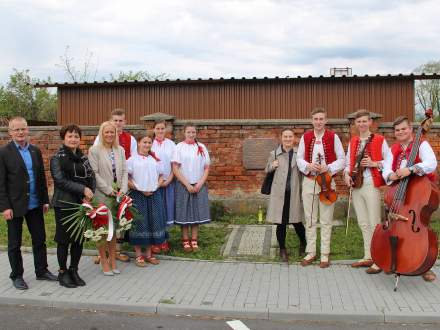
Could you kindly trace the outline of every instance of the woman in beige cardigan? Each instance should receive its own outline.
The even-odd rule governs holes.
[[[303,255],[306,247],[305,229],[302,221],[304,217],[301,196],[301,174],[297,167],[296,158],[296,147],[294,147],[295,136],[292,130],[288,129],[284,129],[281,134],[281,145],[275,150],[271,152],[265,170],[266,173],[275,171],[273,182],[271,187],[271,191],[266,219],[270,223],[277,224],[276,234],[280,249],[280,256],[283,261],[288,262],[288,255],[285,244],[286,232],[288,224],[293,225],[300,241],[299,255]]]
[[[127,185],[128,177],[124,149],[119,145],[116,128],[112,122],[108,121],[101,124],[99,131],[99,141],[98,145],[94,146],[89,149],[88,157],[96,178],[96,184],[95,199],[108,205],[107,198],[116,194],[118,189],[125,194],[127,191]],[[101,265],[104,275],[112,275],[121,273],[117,267],[115,255],[116,251],[116,235],[113,235],[113,239],[109,242],[106,241],[97,245],[100,258]]]

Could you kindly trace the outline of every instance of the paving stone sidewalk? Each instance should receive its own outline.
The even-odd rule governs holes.
[[[421,277],[402,277],[397,292],[393,291],[394,277],[383,274],[369,276],[361,269],[355,269],[343,264],[336,264],[327,269],[312,266],[304,268],[296,264],[237,262],[219,262],[176,260],[161,260],[160,265],[138,268],[132,262],[128,264],[120,263],[121,275],[111,277],[103,276],[98,266],[94,265],[91,257],[85,256],[81,260],[80,273],[87,283],[85,287],[74,289],[66,289],[55,283],[34,280],[32,254],[24,253],[25,279],[31,288],[26,291],[18,291],[12,287],[9,276],[9,266],[6,252],[0,252],[0,301],[4,304],[24,304],[56,307],[167,314],[215,316],[286,320],[332,320],[372,322],[440,322],[440,281],[425,283]],[[53,272],[57,269],[56,255],[49,254],[49,267]],[[437,265],[434,270],[439,275],[440,269]]]

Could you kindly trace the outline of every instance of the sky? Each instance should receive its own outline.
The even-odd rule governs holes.
[[[5,83],[15,67],[19,70],[29,69],[31,76],[42,79],[51,77],[52,81],[63,82],[69,80],[59,63],[67,48],[73,63],[79,70],[89,57],[90,80],[101,80],[113,72],[145,70],[153,74],[166,73],[170,79],[182,78],[257,77],[328,75],[331,67],[351,67],[354,75],[410,73],[418,66],[432,60],[440,60],[440,0],[407,1],[403,0],[307,0],[215,0],[127,0],[123,1],[25,0],[0,0],[0,83]]]

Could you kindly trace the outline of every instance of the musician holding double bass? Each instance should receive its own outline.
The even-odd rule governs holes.
[[[355,112],[355,119],[354,123],[359,135],[352,137],[349,143],[346,159],[346,167],[344,171],[344,180],[348,187],[350,187],[353,204],[359,226],[361,230],[364,244],[364,257],[350,265],[355,268],[362,267],[370,267],[365,271],[369,274],[381,273],[381,269],[375,265],[371,257],[370,249],[371,241],[376,226],[381,220],[381,194],[379,187],[386,185],[381,173],[384,161],[389,155],[390,151],[384,136],[371,133],[370,128],[372,124],[371,113],[363,108]]]
[[[306,255],[300,265],[307,266],[313,263],[316,259],[316,245],[317,233],[318,211],[319,211],[321,230],[321,253],[320,268],[328,268],[330,264],[329,258],[333,216],[336,198],[335,187],[335,183],[332,177],[345,168],[345,155],[342,144],[339,138],[333,131],[326,129],[327,117],[326,109],[320,108],[315,108],[311,113],[313,129],[305,132],[300,141],[297,154],[297,159],[298,169],[305,175],[302,186],[302,194],[304,210],[307,243],[306,250]]]
[[[400,116],[393,122],[394,134],[397,142],[391,146],[391,156],[386,158],[382,174],[387,184],[396,183],[408,176],[426,176],[429,180],[437,185],[437,178],[436,174],[437,164],[437,160],[434,151],[428,142],[422,138],[416,158],[413,166],[406,166],[411,153],[414,138],[413,129],[407,117]],[[429,270],[422,274],[424,280],[429,282],[436,280],[436,274]]]

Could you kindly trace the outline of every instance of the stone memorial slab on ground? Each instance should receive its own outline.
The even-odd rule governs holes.
[[[232,230],[224,249],[223,254],[224,257],[237,259],[244,258],[263,257],[272,258],[276,255],[277,245],[275,229],[275,226],[271,225],[231,225]]]

